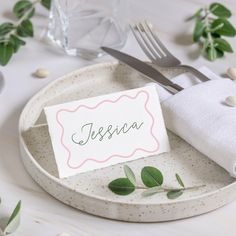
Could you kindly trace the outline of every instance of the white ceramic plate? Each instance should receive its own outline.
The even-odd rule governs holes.
[[[174,174],[179,173],[187,186],[200,185],[205,183],[206,187],[185,192],[181,197],[175,200],[169,200],[164,193],[157,194],[150,197],[141,197],[141,190],[137,190],[129,196],[118,196],[112,193],[107,187],[108,183],[113,179],[124,176],[122,164],[94,171],[81,174],[64,179],[57,179],[57,172],[47,126],[44,126],[45,118],[42,111],[45,106],[109,93],[139,87],[144,85],[149,81],[126,66],[115,63],[103,63],[80,69],[53,82],[34,96],[25,107],[20,118],[19,127],[20,146],[23,161],[26,168],[34,180],[45,190],[59,200],[69,205],[81,210],[95,215],[118,220],[140,222],[152,222],[174,220],[202,214],[220,207],[230,202],[236,198],[236,186],[235,179],[231,178],[227,172],[192,147],[174,134],[169,133],[170,142],[172,149],[170,153],[144,158],[130,162],[129,165],[138,176],[143,166],[150,165],[155,166],[164,172],[165,183],[174,187],[178,186]],[[137,180],[141,185],[141,179]]]

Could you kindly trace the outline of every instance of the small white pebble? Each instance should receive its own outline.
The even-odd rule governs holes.
[[[51,73],[46,69],[42,68],[40,68],[35,71],[34,76],[38,77],[39,78],[44,78],[49,77],[47,76]]]
[[[71,236],[67,233],[64,232],[57,235],[58,236]]]
[[[225,102],[228,106],[235,107],[236,105],[236,96],[230,96],[226,98]]]
[[[235,80],[236,80],[236,68],[230,67],[229,69],[228,67],[227,74],[230,78],[230,79]]]

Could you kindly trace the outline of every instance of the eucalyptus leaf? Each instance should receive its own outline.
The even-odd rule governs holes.
[[[193,41],[195,42],[199,41],[199,40],[203,33],[205,28],[205,26],[201,20],[196,20],[195,27],[193,33]]]
[[[147,197],[153,195],[157,193],[163,192],[163,188],[160,186],[157,186],[150,188],[142,192],[142,196]]]
[[[15,232],[18,227],[20,223],[20,215],[21,205],[21,201],[19,201],[13,212],[8,221],[6,228],[4,229],[4,233],[6,234],[10,234],[14,232]]]
[[[135,186],[128,180],[130,179],[124,178],[120,178],[116,179],[110,182],[108,186],[109,189],[116,194],[121,195],[127,195],[131,193],[135,190]]]
[[[14,25],[12,23],[8,22],[1,24],[0,27],[0,36],[3,36],[7,34],[13,30],[14,29]]]
[[[177,180],[181,187],[182,185],[183,189],[185,186],[180,176],[176,173],[175,175]]]
[[[209,8],[209,9],[211,12],[213,14],[219,17],[223,17],[228,18],[232,15],[230,10],[223,5],[219,3],[212,3]]]
[[[50,10],[51,6],[51,0],[41,0],[41,4],[46,8],[49,10]]]
[[[234,37],[236,35],[236,31],[233,25],[227,20],[223,18],[218,18],[220,19],[215,19],[212,23],[211,27],[214,28],[215,28],[223,23],[223,27],[222,27],[214,32],[216,33],[223,36]]]
[[[149,187],[153,187],[162,185],[163,181],[163,176],[161,172],[161,171],[154,167],[148,166],[147,166],[143,168],[141,172],[141,178],[145,186]]]
[[[15,54],[16,53],[20,47],[21,46],[25,45],[25,41],[24,41],[18,37],[14,35],[11,35],[10,39],[10,43],[12,44]]]
[[[183,194],[183,191],[181,190],[170,190],[172,191],[168,191],[167,194],[168,199],[175,199],[179,197]]]
[[[26,20],[22,22],[20,26],[18,26],[17,31],[18,35],[22,37],[33,37],[34,33],[33,30],[33,26],[31,22],[32,21]]]
[[[18,2],[14,5],[13,10],[13,11],[17,18],[20,18],[27,13],[28,14],[28,18],[32,17],[34,15],[35,9],[34,10],[33,5],[31,1],[26,0],[22,0]],[[32,9],[30,12],[31,7]]]
[[[124,171],[126,176],[129,180],[135,187],[136,184],[136,179],[134,174],[130,167],[128,165],[124,165]]]
[[[14,49],[12,45],[8,43],[9,44],[1,43],[0,44],[0,65],[4,66],[8,63],[12,56],[14,52]]]
[[[214,38],[214,43],[216,43],[216,46],[215,47],[220,50],[223,51],[231,53],[233,52],[233,50],[230,44],[224,39],[220,38],[216,38],[215,40]]]
[[[217,48],[216,47],[217,58],[222,58],[224,56],[224,52],[220,50]]]
[[[214,47],[210,47],[208,48],[207,49],[207,57],[210,61],[214,61],[217,57],[217,52],[215,48]]]
[[[201,7],[195,14],[187,18],[186,21],[193,20],[191,19],[199,18],[200,17],[202,12],[203,12],[203,10]]]

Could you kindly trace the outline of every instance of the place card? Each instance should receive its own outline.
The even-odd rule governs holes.
[[[169,142],[164,123],[158,95],[155,87],[152,85],[144,87],[81,100],[71,102],[47,107],[45,107],[45,111],[56,162],[60,178],[71,176],[76,174],[101,168],[120,163],[134,160],[140,158],[169,151]]]

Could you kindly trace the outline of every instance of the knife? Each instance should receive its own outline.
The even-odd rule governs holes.
[[[144,62],[134,57],[114,49],[106,47],[101,47],[101,49],[107,53],[115,58],[131,67],[149,78],[155,81],[161,86],[168,90],[169,91],[173,94],[174,94],[184,89],[180,86],[174,83],[167,78],[158,71],[151,66]]]

